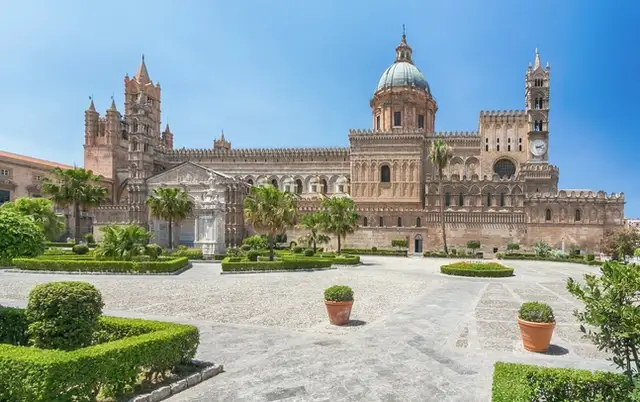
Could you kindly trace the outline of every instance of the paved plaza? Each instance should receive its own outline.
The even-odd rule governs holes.
[[[574,368],[608,369],[612,367],[603,354],[583,338],[571,311],[579,305],[565,289],[566,277],[581,278],[584,273],[597,272],[597,268],[578,264],[524,261],[509,261],[505,264],[515,268],[516,276],[509,278],[465,278],[445,276],[439,273],[439,266],[452,260],[384,257],[363,257],[363,265],[327,271],[310,272],[220,275],[220,264],[200,263],[179,276],[59,275],[0,272],[0,305],[25,306],[28,292],[38,283],[63,280],[81,280],[95,284],[103,294],[107,314],[195,324],[200,328],[201,340],[197,358],[224,364],[226,372],[167,400],[171,402],[208,401],[490,401],[492,367],[495,360]],[[520,304],[529,300],[545,301],[553,307],[558,323],[548,355],[524,352],[515,318]],[[355,294],[351,326],[330,327],[323,303],[323,290],[334,283],[352,286]]]

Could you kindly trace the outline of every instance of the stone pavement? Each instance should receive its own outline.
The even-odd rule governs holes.
[[[597,268],[575,264],[525,261],[510,261],[506,264],[516,269],[516,276],[509,278],[465,278],[442,276],[438,266],[451,261],[435,259],[380,257],[363,257],[365,265],[332,271],[243,275],[219,275],[219,264],[200,264],[176,277],[53,275],[0,272],[0,305],[24,305],[29,290],[36,284],[56,280],[84,280],[95,284],[104,294],[107,314],[191,323],[201,328],[201,343],[197,358],[224,364],[226,372],[167,400],[172,402],[211,401],[489,401],[493,363],[499,360],[543,365],[607,370],[611,368],[604,355],[583,339],[571,312],[579,306],[563,287],[567,277],[581,278],[585,272],[597,272]],[[533,354],[523,350],[515,318],[520,304],[528,299],[548,302],[554,309],[558,323],[549,354]],[[355,297],[351,325],[346,328],[329,326],[322,302],[323,289],[333,284],[346,284],[354,287]]]

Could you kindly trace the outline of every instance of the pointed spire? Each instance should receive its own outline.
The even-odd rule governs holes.
[[[170,126],[169,128],[169,124],[167,121],[166,126],[164,132],[167,133],[171,133]]]
[[[90,104],[88,110],[89,111],[95,112],[96,111],[93,99],[93,96],[89,96],[90,102]]]
[[[538,49],[536,46],[535,53],[535,58],[534,65],[534,69],[537,69],[541,67],[540,56],[538,50]]]
[[[113,94],[111,97],[111,101],[112,101],[110,106],[108,110],[111,111],[118,111],[115,102]]]
[[[395,62],[407,62],[413,64],[412,57],[412,48],[408,44],[406,38],[406,31],[404,23],[403,26],[403,31],[402,38],[400,44],[396,48],[396,58]]]
[[[220,137],[219,139],[222,141],[225,141],[224,131],[222,128]]]
[[[151,82],[147,69],[145,62],[144,54],[143,53],[141,62],[137,71],[134,77],[141,83],[143,84],[147,84]]]

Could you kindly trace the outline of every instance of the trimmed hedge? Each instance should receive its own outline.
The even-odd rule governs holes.
[[[407,257],[409,251],[405,250],[398,250],[380,249],[374,248],[370,249],[350,248],[342,248],[341,252],[348,254],[359,255],[364,255],[387,256],[392,256]]]
[[[459,259],[468,258],[483,259],[484,257],[483,252],[478,252],[474,253],[468,252],[465,253],[461,252],[446,254],[440,251],[423,251],[423,257],[440,258],[455,258]]]
[[[33,402],[95,401],[95,393],[99,390],[106,396],[119,396],[136,384],[141,374],[147,374],[143,367],[152,372],[161,372],[189,362],[194,358],[199,342],[199,331],[194,326],[143,320],[108,317],[101,317],[98,334],[107,342],[71,351],[46,350],[29,347],[0,344],[0,400],[8,402],[28,401]],[[24,314],[22,310],[15,309],[10,315]],[[0,334],[4,330],[0,326]]]
[[[614,402],[629,400],[628,396],[633,387],[626,376],[620,374],[606,372],[559,368],[552,368],[511,363],[496,362],[494,368],[492,391],[492,402],[526,402],[542,400],[551,401],[591,401]]]
[[[601,266],[604,262],[602,261],[590,260],[587,258],[577,258],[573,257],[565,258],[559,258],[551,256],[539,256],[535,254],[513,253],[497,253],[496,256],[498,259],[509,260],[530,260],[541,261],[562,262],[575,263],[596,266]]]
[[[60,247],[71,248],[80,243],[66,242],[45,242],[45,247]],[[98,245],[95,243],[90,243],[86,245],[90,248],[94,248]]]
[[[23,345],[27,346],[28,342],[27,332],[28,324],[23,309],[7,308],[0,307],[0,344]]]
[[[508,277],[513,275],[514,270],[497,263],[458,262],[451,264],[440,266],[441,273],[449,275],[475,277]]]
[[[311,257],[302,258],[293,256],[289,258],[283,257],[282,259],[273,261],[253,261],[245,260],[237,261],[237,257],[231,257],[225,258],[222,262],[222,272],[248,271],[263,271],[286,270],[302,270],[318,268],[328,268],[332,266],[332,259],[327,259]]]
[[[188,265],[188,257],[179,257],[166,260],[125,261],[85,259],[53,258],[44,258],[49,256],[43,256],[43,258],[14,258],[12,263],[18,268],[23,270],[44,271],[83,272],[113,272],[154,273],[165,273],[178,271]]]
[[[323,254],[322,253],[321,257],[326,258],[331,258],[333,263],[333,264],[340,265],[356,265],[360,263],[360,256],[356,255],[349,255],[345,254],[332,257],[327,257]]]

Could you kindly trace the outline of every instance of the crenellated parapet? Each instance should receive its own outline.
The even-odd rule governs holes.
[[[431,135],[434,137],[438,137],[438,138],[442,137],[451,138],[479,138],[479,134],[477,132],[473,131],[444,131],[440,132],[436,132]]]
[[[167,151],[166,156],[170,161],[181,161],[196,159],[220,159],[225,158],[252,159],[276,159],[299,158],[307,159],[322,158],[338,159],[343,160],[349,158],[350,152],[349,148],[343,147],[328,147],[324,148],[266,148],[224,149],[175,149]]]
[[[115,224],[126,224],[130,223],[129,213],[130,207],[129,205],[102,205],[93,209],[93,211],[95,216],[94,220],[94,224],[98,225]]]
[[[614,193],[608,194],[603,191],[581,190],[561,190],[556,193],[534,193],[525,195],[527,198],[547,202],[561,202],[566,201],[570,202],[574,201],[581,202],[593,201],[598,202],[604,202],[616,204],[624,203],[624,193]]]
[[[527,117],[527,114],[525,110],[493,110],[489,111],[480,111],[480,123],[491,123],[498,122],[505,123],[522,121],[526,121]]]

